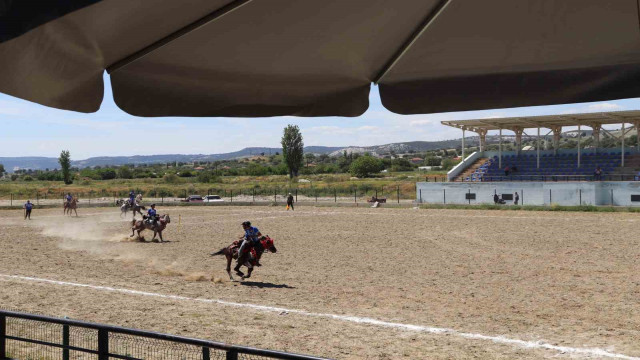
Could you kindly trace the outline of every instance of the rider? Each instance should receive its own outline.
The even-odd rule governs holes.
[[[132,189],[129,194],[129,200],[130,206],[134,206],[135,202],[135,193]]]
[[[158,216],[157,217],[157,212],[155,209],[156,204],[151,204],[151,208],[147,210],[147,215],[143,218],[152,220],[154,228],[157,224]]]
[[[240,270],[240,266],[246,261],[247,255],[250,249],[256,245],[259,241],[259,239],[262,235],[257,227],[252,227],[250,221],[245,221],[241,224],[245,232],[242,238],[242,243],[238,251],[238,258],[236,266],[234,269],[238,273]],[[256,266],[261,266],[258,261],[256,258]],[[245,254],[245,248],[249,248]]]
[[[70,193],[66,193],[68,194],[65,197],[66,203],[69,205],[71,202],[73,198]]]

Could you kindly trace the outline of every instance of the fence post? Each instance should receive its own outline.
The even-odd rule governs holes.
[[[12,192],[10,195],[10,206],[12,206],[13,196]]]
[[[36,192],[36,198],[37,202],[36,200],[36,205],[39,205],[39,194],[40,193]]]
[[[318,191],[316,187],[315,194],[315,200],[316,204],[318,200],[318,196],[317,191]]]
[[[230,192],[231,204],[233,201],[233,192],[231,189]]]
[[[419,189],[419,203],[422,203],[422,199],[421,190],[423,189]],[[377,196],[376,197],[377,199]]]
[[[254,187],[252,192],[253,196],[253,202],[255,202],[255,189]]]
[[[226,356],[226,360],[238,360],[238,355],[237,351],[233,350],[227,350]]]
[[[207,347],[203,347],[202,350],[202,359],[205,360],[210,360],[210,349]]]
[[[553,190],[549,189],[549,200],[550,198],[549,203],[550,206],[552,202],[552,191]]]
[[[446,204],[446,189],[443,189],[443,204]]]
[[[278,188],[274,189],[274,203],[278,204],[277,203],[277,189]]]
[[[582,203],[582,190],[580,187],[579,192],[579,204],[581,207]]]
[[[295,192],[295,201],[297,204],[297,200],[298,190],[296,187]]]
[[[334,202],[337,203],[337,190],[338,189],[334,188]]]
[[[614,204],[613,199],[613,189],[611,189],[611,206],[615,205]]]
[[[109,360],[109,334],[107,330],[105,329],[99,329],[98,332],[98,360]]]
[[[357,188],[358,187],[354,188],[354,203],[357,203]]]
[[[69,325],[63,325],[63,332],[62,336],[63,346],[62,356],[63,360],[68,360],[70,359],[69,354],[70,356],[70,352],[68,347],[70,342],[70,336]]]
[[[400,193],[399,186],[397,186],[397,202],[399,205],[400,201],[399,201],[400,199]]]
[[[3,359],[7,358],[6,349],[6,316],[4,315],[0,315],[0,357]]]

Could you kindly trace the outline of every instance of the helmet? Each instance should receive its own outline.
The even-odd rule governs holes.
[[[251,226],[251,222],[249,221],[244,221],[242,224],[242,226]]]
[[[154,207],[157,205],[154,203],[149,206]]]

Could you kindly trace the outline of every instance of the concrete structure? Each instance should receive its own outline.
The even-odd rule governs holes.
[[[497,182],[433,183],[419,182],[416,187],[417,191],[416,200],[420,203],[453,204],[493,204],[494,193],[506,198],[512,197],[517,192],[520,197],[520,205],[550,205],[555,204],[568,206],[577,205],[632,206],[640,206],[640,181],[609,181],[605,182]],[[506,200],[507,204],[513,204],[513,200]]]

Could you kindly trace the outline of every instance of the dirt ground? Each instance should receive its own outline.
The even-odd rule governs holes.
[[[571,349],[597,349],[630,357],[640,357],[640,241],[637,235],[640,215],[625,213],[563,213],[545,212],[298,207],[294,212],[279,207],[261,207],[159,208],[160,213],[170,213],[172,221],[165,234],[166,243],[140,243],[128,239],[130,220],[120,219],[117,208],[80,209],[80,218],[62,217],[62,210],[34,210],[32,221],[23,221],[20,210],[0,211],[0,307],[163,332],[251,346],[344,359],[478,359],[602,358],[594,352],[574,353]],[[209,257],[209,253],[229,244],[241,231],[240,222],[248,220],[275,239],[278,254],[267,254],[249,282],[229,282],[223,257]],[[1,276],[13,275],[185,297],[174,299]],[[305,311],[268,311],[194,299],[208,299]],[[451,329],[446,331],[401,327],[396,324]],[[528,344],[553,344],[570,350],[561,351]],[[387,323],[361,323],[357,317],[373,318]],[[495,339],[521,340],[525,343]]]

